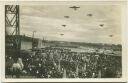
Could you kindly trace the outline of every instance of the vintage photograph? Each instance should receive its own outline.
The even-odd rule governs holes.
[[[122,42],[121,23],[121,5],[92,5],[5,5],[5,78],[39,78],[43,79],[50,78],[54,79],[55,78],[82,78],[80,79],[89,78],[122,78],[122,45],[121,40]]]

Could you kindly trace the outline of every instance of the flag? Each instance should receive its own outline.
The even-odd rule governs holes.
[[[60,60],[59,61],[58,70],[61,71]]]
[[[77,64],[76,71],[76,75],[78,78],[79,70],[78,66]]]
[[[99,70],[98,73],[98,78],[101,78],[101,70]]]
[[[66,78],[66,69],[64,69],[63,78]]]

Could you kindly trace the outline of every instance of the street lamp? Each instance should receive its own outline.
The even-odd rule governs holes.
[[[33,31],[32,38],[32,51],[34,48],[34,36],[36,35],[33,35],[37,32],[35,31]]]

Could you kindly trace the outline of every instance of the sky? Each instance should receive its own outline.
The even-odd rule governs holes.
[[[48,40],[66,41],[79,42],[100,43],[121,44],[121,7],[118,5],[75,5],[81,7],[76,10],[76,11],[73,9],[68,7],[75,6],[73,5],[22,5],[24,6],[20,6],[20,28],[21,34],[29,36],[32,36],[33,31],[36,31],[34,35],[36,38],[40,38],[42,39],[44,38]],[[69,18],[65,18],[64,16],[69,16]],[[93,16],[88,16],[88,14],[90,14]],[[61,25],[66,25],[65,27]],[[104,26],[99,26],[102,25]]]

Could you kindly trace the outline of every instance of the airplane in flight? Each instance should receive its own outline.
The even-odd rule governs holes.
[[[64,27],[66,27],[66,25],[61,25]]]
[[[68,7],[74,9],[75,11],[79,8],[81,7],[73,6],[72,7]]]
[[[105,26],[103,25],[105,24],[100,24],[101,27]]]
[[[65,34],[60,34],[62,36]]]
[[[109,35],[109,37],[113,37],[113,35]]]
[[[68,16],[63,16],[66,18],[71,18]]]
[[[90,17],[94,15],[90,14],[87,14],[87,16],[91,16]]]

